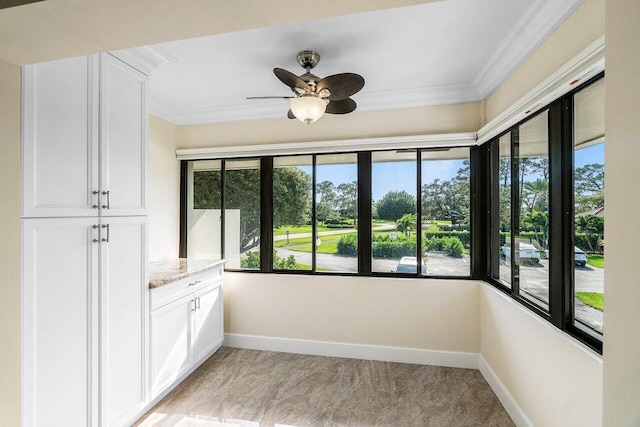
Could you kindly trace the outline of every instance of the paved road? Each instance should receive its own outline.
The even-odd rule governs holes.
[[[349,233],[354,233],[358,230],[351,228],[345,228],[343,229],[334,229],[334,230],[318,232],[319,237],[330,235],[342,234]],[[391,230],[395,229],[395,225],[389,224],[376,224],[373,228],[374,231],[380,231]],[[291,234],[289,236],[290,239],[310,237],[312,233],[308,232],[307,233]],[[285,235],[274,236],[273,241],[286,240],[287,236]]]

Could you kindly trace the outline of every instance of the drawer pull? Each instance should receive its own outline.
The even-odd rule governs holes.
[[[188,287],[189,286],[193,286],[198,284],[202,282],[200,280],[196,280],[196,281],[189,283]]]

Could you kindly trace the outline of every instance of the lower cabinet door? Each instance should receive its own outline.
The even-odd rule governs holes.
[[[102,218],[100,228],[100,248],[101,270],[100,290],[101,312],[101,410],[102,426],[119,426],[126,425],[145,407],[148,400],[148,315],[149,294],[146,270],[147,263],[146,244],[147,236],[146,219],[141,217]]]
[[[221,344],[223,335],[222,328],[222,286],[210,286],[195,293],[196,309],[193,313],[194,323],[193,343],[192,347],[193,351],[193,362],[197,363],[217,346]]]
[[[155,398],[178,378],[190,368],[190,334],[191,324],[190,320],[191,312],[195,305],[192,294],[151,312],[151,399]]]
[[[98,264],[97,218],[56,218],[52,219],[23,219],[23,327],[22,357],[23,377],[22,426],[82,427],[98,424],[97,392],[98,380]]]

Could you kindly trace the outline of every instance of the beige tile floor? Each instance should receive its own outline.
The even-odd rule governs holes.
[[[137,422],[136,426],[222,427],[349,426],[513,426],[512,421],[479,371],[475,370],[304,355],[230,348],[223,347]]]

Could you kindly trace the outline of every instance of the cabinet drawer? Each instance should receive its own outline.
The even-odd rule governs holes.
[[[222,268],[216,268],[216,269],[180,279],[168,284],[155,288],[151,288],[151,311],[155,310],[166,305],[191,293],[218,282],[222,282]]]

